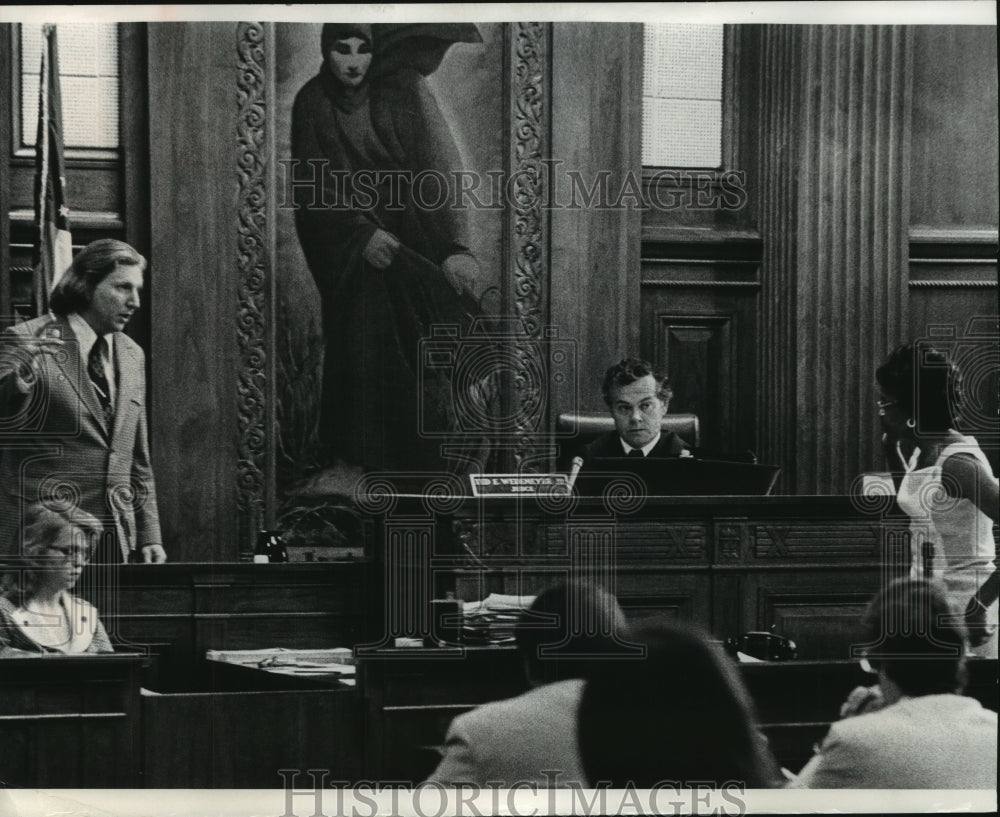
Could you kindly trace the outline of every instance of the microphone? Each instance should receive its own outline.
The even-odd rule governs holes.
[[[577,456],[572,459],[570,471],[568,479],[568,485],[571,491],[572,490],[578,475],[584,463],[584,459],[580,456]]]

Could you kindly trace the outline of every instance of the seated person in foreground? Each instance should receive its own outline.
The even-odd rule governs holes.
[[[444,785],[473,784],[485,786],[488,782],[507,789],[518,783],[533,783],[543,788],[587,787],[577,744],[577,709],[585,679],[613,663],[630,660],[627,624],[614,597],[600,589],[579,584],[553,586],[539,594],[529,611],[524,612],[515,629],[515,639],[531,689],[520,696],[480,706],[455,718],[448,729],[444,757],[429,779]]]
[[[757,730],[753,704],[731,660],[697,631],[672,627],[659,627],[640,630],[633,638],[648,651],[643,659],[621,662],[609,672],[586,682],[579,709],[579,741],[584,770],[591,786],[652,788],[662,783],[682,787],[738,785],[748,788],[775,787],[782,778],[764,737]]]
[[[114,650],[93,606],[69,592],[76,584],[102,533],[103,527],[97,519],[82,511],[58,511],[36,504],[27,509],[24,536],[24,567],[6,571],[0,586],[0,657],[21,657],[46,653],[109,653]]]
[[[683,457],[692,456],[690,444],[673,432],[661,433],[661,422],[667,411],[672,392],[666,377],[654,371],[648,362],[634,358],[626,358],[607,370],[602,386],[604,400],[611,411],[616,431],[603,434],[582,449],[584,468],[590,459],[632,456],[655,457]]]
[[[996,789],[997,777],[997,714],[982,707],[978,700],[960,695],[966,681],[965,655],[967,647],[964,627],[937,585],[921,580],[907,579],[893,582],[876,597],[865,618],[871,646],[866,660],[878,675],[878,689],[854,691],[840,714],[846,717],[831,726],[829,733],[793,785],[812,788]]]

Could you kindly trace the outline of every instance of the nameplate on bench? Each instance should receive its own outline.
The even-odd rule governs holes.
[[[473,497],[539,496],[568,495],[571,491],[566,474],[472,474],[470,478]]]

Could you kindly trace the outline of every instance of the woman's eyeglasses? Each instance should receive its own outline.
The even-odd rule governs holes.
[[[50,546],[48,549],[53,552],[61,554],[65,562],[89,562],[92,557],[92,549],[78,546],[72,547]]]

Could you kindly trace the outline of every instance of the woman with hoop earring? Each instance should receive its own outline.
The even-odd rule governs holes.
[[[910,517],[912,566],[910,576],[940,582],[953,609],[964,612],[972,654],[997,658],[997,583],[994,560],[997,551],[992,529],[998,518],[998,481],[976,439],[957,431],[961,376],[955,364],[942,352],[924,345],[909,344],[896,349],[875,374],[881,391],[878,407],[883,429],[882,443],[896,482],[898,506]]]

